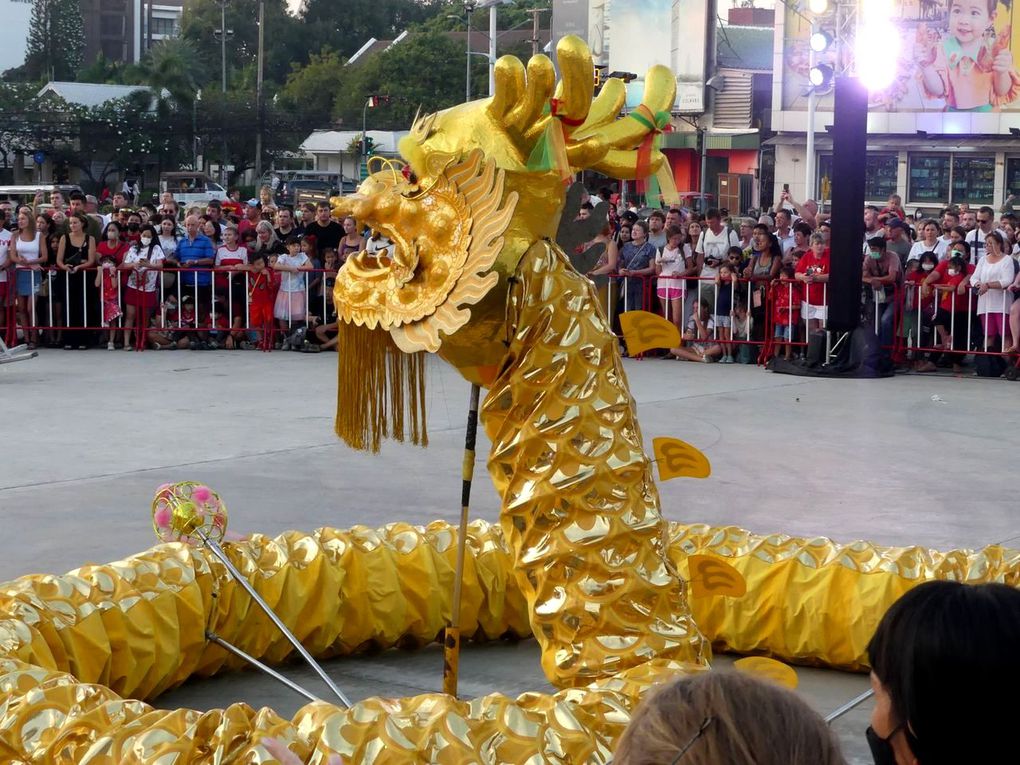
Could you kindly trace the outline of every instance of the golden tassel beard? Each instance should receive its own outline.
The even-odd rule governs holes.
[[[336,434],[353,449],[377,451],[384,436],[403,443],[406,437],[415,445],[428,446],[425,406],[425,352],[405,354],[396,345],[387,331],[340,322],[338,326],[338,402],[335,426]]]

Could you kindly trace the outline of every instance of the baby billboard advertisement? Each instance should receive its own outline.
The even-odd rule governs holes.
[[[894,112],[1020,112],[1020,31],[1015,3],[996,0],[888,0],[882,4],[886,13],[881,34],[866,33],[856,44],[856,57],[873,57],[869,64],[880,65],[891,74],[892,84],[871,91],[871,110]],[[810,23],[788,8],[785,17],[784,63],[782,109],[789,110],[807,109]],[[815,62],[839,67],[838,56],[847,54],[839,40],[817,56]],[[819,100],[821,108],[831,108],[831,93]],[[835,22],[820,21],[822,29],[830,32]]]

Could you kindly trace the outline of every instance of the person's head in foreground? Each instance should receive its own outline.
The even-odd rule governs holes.
[[[691,677],[679,678],[654,691],[637,709],[614,754],[613,765],[843,765],[844,761],[835,738],[822,719],[794,694],[776,685],[738,673],[713,671]]]
[[[1008,762],[1016,755],[1016,711],[1008,695],[1020,682],[1020,590],[1001,584],[964,585],[957,582],[935,581],[921,584],[901,597],[886,613],[867,647],[876,702],[867,736],[877,765],[950,765]]]

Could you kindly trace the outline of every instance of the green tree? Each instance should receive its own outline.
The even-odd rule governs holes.
[[[82,12],[78,0],[34,0],[26,49],[25,72],[28,78],[38,80],[74,81],[82,62],[85,44]]]
[[[161,114],[165,115],[175,106],[185,109],[189,109],[203,83],[207,82],[207,70],[194,43],[187,39],[176,38],[162,41],[154,45],[138,65],[130,67],[123,73],[121,81],[127,84],[144,84],[153,89],[159,100],[158,107]]]
[[[334,0],[304,0],[299,14],[303,25],[303,35],[310,50],[318,51],[327,46],[338,50],[341,55],[349,57],[373,37],[380,40],[391,40],[404,31],[441,13],[450,12],[452,5],[448,0],[345,0],[341,3]]]
[[[344,67],[345,61],[334,51],[324,49],[321,53],[312,54],[308,65],[293,70],[278,95],[278,105],[296,117],[298,121],[310,127],[324,127],[330,123],[337,94],[343,91],[351,82],[356,69]]]
[[[269,82],[284,83],[293,62],[303,63],[308,59],[309,42],[304,39],[299,21],[288,13],[286,0],[265,0],[266,22],[264,76]],[[193,44],[204,67],[208,81],[221,82],[221,43],[215,32],[221,27],[221,6],[216,0],[187,0],[182,21],[181,36]],[[256,60],[258,40],[258,0],[228,0],[226,7],[226,26],[232,33],[227,42],[228,87],[234,87],[236,75]]]
[[[375,94],[390,95],[391,101],[374,109],[368,114],[371,129],[407,129],[419,107],[426,113],[458,104],[464,100],[464,50],[443,33],[421,32],[410,35],[399,43],[352,68],[352,75],[345,88],[337,94],[335,114],[345,126],[360,129],[362,110],[369,95]],[[484,60],[481,67],[477,72],[484,72]]]

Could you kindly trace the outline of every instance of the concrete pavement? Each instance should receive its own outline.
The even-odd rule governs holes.
[[[43,351],[37,360],[0,369],[1,433],[5,457],[0,462],[0,512],[4,520],[0,580],[40,572],[59,573],[87,562],[107,562],[147,548],[154,542],[148,508],[154,488],[165,481],[192,479],[210,483],[228,501],[233,531],[276,531],[403,521],[457,520],[468,385],[440,362],[428,369],[429,449],[387,444],[379,455],[356,454],[337,442],[330,429],[335,397],[335,356],[284,353]],[[921,544],[942,549],[1020,542],[1020,525],[1010,504],[1009,467],[1020,443],[1014,416],[1017,387],[1000,380],[910,376],[879,380],[824,380],[778,376],[755,368],[629,359],[627,366],[646,442],[657,436],[679,437],[706,451],[714,473],[705,481],[677,480],[660,486],[665,516],[677,520],[739,525],[756,531],[829,536],[843,542],[861,537],[885,544]],[[353,696],[396,695],[439,689],[442,657],[436,649],[337,660],[329,668]],[[463,660],[463,692],[546,690],[533,641],[470,647]],[[252,673],[187,684],[158,703],[210,707],[243,699],[288,713],[301,703],[287,691]],[[800,669],[803,693],[825,713],[867,687],[865,676]],[[865,706],[838,725],[852,763],[870,762],[862,734],[868,712]],[[498,500],[480,463],[476,475],[471,515],[496,520]],[[295,666],[287,671],[314,686],[312,675]],[[478,454],[488,452],[483,433]]]

